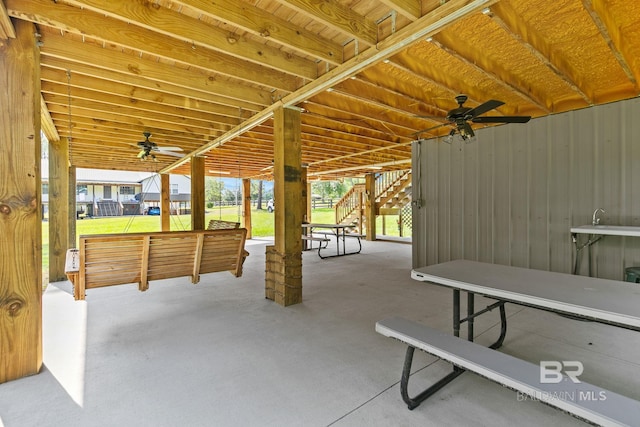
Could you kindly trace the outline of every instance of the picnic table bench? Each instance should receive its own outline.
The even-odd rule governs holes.
[[[542,367],[497,351],[505,339],[507,327],[504,303],[513,303],[548,311],[582,320],[599,322],[640,332],[640,294],[636,284],[536,270],[462,260],[458,260],[412,270],[413,279],[448,287],[453,290],[453,335],[442,333],[420,324],[396,317],[377,322],[375,330],[385,336],[397,339],[408,345],[401,378],[401,396],[411,410],[467,370],[473,372],[587,421],[601,425],[615,425],[640,426],[640,402],[594,385],[575,381],[573,377],[565,375],[550,382],[542,381]],[[436,356],[454,365],[452,372],[414,397],[409,397],[408,386],[413,355],[416,348]],[[475,318],[497,308],[500,312],[501,331],[497,341],[487,348],[473,342],[473,322]],[[498,301],[476,312],[474,305],[475,293]],[[460,291],[467,292],[467,316],[460,319]],[[467,340],[459,337],[461,323],[467,323]]]
[[[150,280],[190,276],[193,284],[200,282],[200,274],[224,271],[228,271],[238,278],[242,275],[242,265],[248,253],[244,248],[247,230],[243,228],[232,229],[189,231],[109,234],[80,236],[79,248],[68,250],[65,268],[67,276],[74,286],[74,299],[84,300],[86,289],[117,285],[137,283],[140,291],[148,290]]]

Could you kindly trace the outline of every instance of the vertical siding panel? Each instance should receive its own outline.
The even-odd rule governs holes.
[[[529,169],[528,148],[530,144],[526,127],[510,126],[500,126],[501,133],[506,134],[507,143],[510,147],[510,167],[511,171],[510,180],[510,201],[509,205],[510,211],[510,251],[511,265],[522,267],[528,267],[529,260],[528,243],[529,193]]]
[[[593,119],[597,124],[595,139],[599,169],[596,183],[600,203],[597,207],[603,207],[606,211],[601,220],[601,224],[621,224],[621,193],[622,188],[621,173],[622,166],[619,155],[622,146],[621,141],[620,125],[621,103],[603,105],[597,109],[593,109],[594,115]],[[623,264],[623,248],[625,237],[609,236],[604,238],[595,245],[595,254],[598,268],[594,268],[594,274],[600,277],[622,278]]]
[[[573,264],[573,247],[569,230],[572,225],[590,224],[593,210],[600,207],[606,208],[605,223],[640,226],[640,138],[640,98],[536,119],[526,125],[507,125],[478,130],[478,140],[469,144],[452,146],[435,141],[426,141],[415,149],[420,151],[421,182],[413,184],[422,190],[423,208],[414,210],[414,256],[421,257],[413,263],[417,266],[446,261],[456,256],[503,264],[521,265],[554,271],[570,272]],[[640,238],[605,237],[593,247],[599,277],[621,279],[624,266],[640,266]],[[581,274],[587,274],[587,250],[581,258]]]
[[[425,195],[426,197],[424,210],[427,214],[427,220],[425,230],[429,240],[427,248],[428,254],[427,264],[431,264],[441,262],[438,254],[440,235],[440,225],[438,213],[439,205],[439,183],[440,167],[438,151],[438,143],[433,141],[421,143],[426,155],[422,157],[427,166],[427,172],[425,175],[427,178]]]
[[[429,240],[425,234],[427,215],[423,215],[422,206],[425,190],[425,181],[422,176],[426,170],[425,164],[422,162],[423,154],[422,143],[415,141],[412,145],[412,184],[411,188],[412,198],[414,202],[420,201],[421,207],[412,206],[412,268],[416,268],[422,266],[422,260],[426,260],[426,245]]]
[[[443,172],[439,179],[437,205],[438,225],[438,245],[437,249],[439,262],[451,260],[451,243],[450,239],[451,223],[451,212],[450,208],[451,198],[451,189],[452,171],[451,169],[450,146],[438,141],[437,146],[439,166]]]
[[[478,206],[478,151],[479,143],[465,144],[463,154],[464,156],[463,163],[464,189],[463,187],[464,212],[463,226],[464,228],[463,241],[463,259],[477,260],[477,244],[478,215],[479,211]]]
[[[590,224],[593,212],[600,204],[594,183],[600,167],[595,160],[595,125],[593,121],[593,113],[592,109],[569,113],[573,138],[571,138],[572,162],[574,166],[571,177],[572,189],[572,225],[579,225]],[[588,274],[588,266],[590,251],[588,247],[581,252],[579,273]]]
[[[450,259],[460,259],[464,257],[464,207],[465,203],[464,198],[464,183],[465,169],[463,153],[466,147],[463,143],[457,141],[450,145],[444,143],[442,148],[448,150],[450,157],[450,185],[449,192],[450,196],[449,200],[450,218]]]
[[[549,227],[549,260],[550,270],[568,273],[572,271],[573,257],[573,249],[570,238],[570,229],[572,225],[572,204],[573,192],[571,186],[571,176],[573,172],[571,146],[571,132],[567,122],[568,118],[564,115],[554,115],[545,120],[546,135],[550,152],[549,159],[550,164],[549,173],[549,211],[548,215]]]
[[[549,207],[548,199],[549,191],[547,179],[549,174],[548,151],[548,145],[545,122],[535,120],[528,128],[529,168],[530,177],[529,186],[530,203],[529,216],[529,268],[546,270],[550,268],[548,255],[549,241],[549,221],[548,217]]]
[[[636,98],[623,104],[620,126],[622,130],[621,135],[621,164],[623,165],[621,213],[620,224],[640,226],[640,139],[637,135],[640,135],[640,98]],[[640,266],[640,238],[625,238],[624,267]]]
[[[494,262],[498,264],[503,264],[507,265],[511,264],[510,249],[511,236],[510,231],[510,185],[511,181],[510,170],[511,146],[504,137],[500,138],[501,133],[494,130],[495,141],[493,145],[494,154],[493,175],[494,196],[493,199],[493,226],[494,230],[493,241]]]
[[[493,133],[489,128],[482,133],[482,143],[479,143],[477,148],[478,154],[478,204],[478,255],[477,260],[484,262],[494,262],[493,249],[493,168],[494,161],[493,142]]]

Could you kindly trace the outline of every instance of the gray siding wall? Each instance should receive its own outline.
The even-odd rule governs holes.
[[[455,259],[465,259],[569,273],[573,266],[575,252],[569,227],[591,224],[593,211],[597,208],[606,209],[600,224],[640,226],[640,98],[534,119],[526,125],[514,124],[479,130],[475,141],[466,143],[456,140],[451,145],[435,139],[413,144],[413,201],[420,199],[421,207],[413,207],[413,266],[418,267]],[[594,276],[622,280],[624,267],[640,264],[640,238],[608,236],[592,246],[590,255],[585,248],[580,257],[580,274],[587,274],[587,259],[591,256]]]

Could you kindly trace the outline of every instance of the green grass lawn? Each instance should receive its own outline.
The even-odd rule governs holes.
[[[76,220],[76,236],[80,235],[146,232],[161,231],[160,216],[137,215],[139,216],[105,217]],[[274,214],[263,210],[252,210],[252,237],[259,237],[274,236]],[[205,225],[212,219],[217,219],[240,222],[239,208],[233,207],[224,208],[216,208],[207,210],[205,217]],[[49,222],[42,222],[42,249],[43,273],[48,276],[49,252]],[[312,216],[312,221],[318,223],[335,223],[334,209],[330,208],[313,209]],[[172,215],[170,225],[172,231],[191,230],[191,225],[190,215]],[[399,236],[396,217],[386,217],[386,235]],[[378,234],[382,234],[382,217],[377,218],[377,228]]]

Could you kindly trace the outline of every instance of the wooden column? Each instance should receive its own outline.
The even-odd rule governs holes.
[[[191,159],[191,216],[192,230],[205,230],[205,179],[205,157],[196,156]]]
[[[306,214],[306,221],[310,223],[312,222],[312,188],[311,183],[307,181],[306,186],[307,191]]]
[[[76,223],[77,218],[76,213],[76,166],[69,166],[68,171],[68,207],[67,211],[68,229],[68,248],[76,248],[77,244],[76,242],[77,238]]]
[[[160,206],[161,210],[161,231],[166,232],[170,231],[170,174],[160,174],[161,184]]]
[[[277,303],[286,306],[302,302],[302,244],[301,237],[302,211],[300,207],[302,202],[301,163],[301,135],[300,112],[297,108],[279,108],[274,113],[274,172],[275,220],[275,246],[267,249],[267,298],[271,295]],[[275,277],[271,283],[270,277]]]
[[[252,225],[251,216],[251,179],[242,179],[242,212],[241,226],[247,229],[246,239],[252,239],[251,229]]]
[[[41,163],[39,53],[36,46],[36,29],[33,24],[20,20],[15,20],[16,39],[0,40],[0,137],[0,269],[0,383],[38,373],[42,364],[42,264]]]
[[[310,222],[308,214],[309,210],[308,208],[310,199],[310,193],[308,192],[307,179],[307,167],[301,167],[301,206],[300,204],[301,211],[301,215],[302,221]]]
[[[49,141],[49,281],[54,282],[66,280],[65,269],[66,252],[68,248],[69,233],[69,215],[73,215],[75,220],[76,209],[74,205],[73,212],[69,212],[69,173],[68,169],[69,157],[69,138],[62,138],[57,141]]]
[[[376,181],[375,177],[375,173],[370,173],[365,175],[365,207],[366,229],[366,240],[372,241],[376,240],[376,212],[375,201],[376,197],[375,190],[375,185]]]

